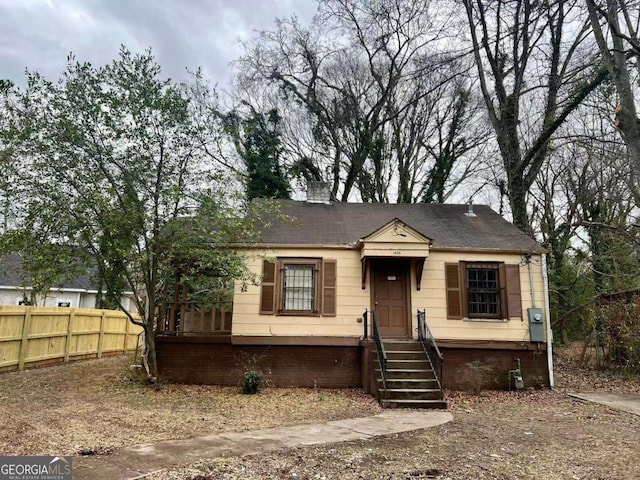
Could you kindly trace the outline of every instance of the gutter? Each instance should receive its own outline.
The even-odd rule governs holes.
[[[553,362],[553,354],[552,350],[553,340],[553,333],[551,327],[549,292],[547,268],[546,255],[542,253],[541,257],[542,261],[542,269],[544,285],[544,309],[547,322],[547,355],[549,379],[549,385],[552,390],[554,387]]]
[[[227,248],[234,248],[250,250],[257,249],[329,249],[356,250],[360,249],[360,243],[357,242],[349,244],[292,244],[262,243],[226,245]],[[517,250],[494,248],[456,247],[435,247],[430,245],[430,251],[437,252],[454,252],[500,254],[519,254],[517,255],[527,254],[542,255],[548,251],[544,249],[528,250]]]

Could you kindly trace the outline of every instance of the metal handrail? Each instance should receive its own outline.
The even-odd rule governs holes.
[[[428,355],[436,376],[436,379],[441,388],[442,377],[444,358],[426,322],[426,310],[417,310],[418,324],[418,337]],[[438,368],[439,372],[435,371],[436,363]]]
[[[367,337],[367,330],[369,314],[371,314],[371,321],[373,333],[373,338],[375,342],[378,358],[380,365],[381,375],[383,387],[386,389],[386,382],[387,356],[379,330],[375,315],[375,311],[371,311],[365,310],[364,314],[365,332],[365,340]]]

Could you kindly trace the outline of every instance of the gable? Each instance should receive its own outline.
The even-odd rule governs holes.
[[[361,240],[366,243],[415,243],[419,244],[424,243],[429,245],[432,240],[415,229],[396,218],[365,237]]]
[[[395,218],[358,242],[361,247],[361,258],[374,257],[393,257],[424,258],[428,257],[431,240],[420,232],[403,222],[399,218]]]

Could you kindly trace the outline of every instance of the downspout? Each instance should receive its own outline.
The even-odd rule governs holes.
[[[548,278],[547,269],[546,254],[541,254],[542,269],[544,288],[544,299],[545,315],[547,322],[547,357],[548,363],[549,385],[552,390],[554,386],[553,365],[553,354],[552,350],[553,340],[553,335],[551,327],[549,296]]]
[[[533,275],[531,265],[531,256],[529,255],[528,254],[526,258],[527,262],[528,272],[529,276],[530,296],[531,296],[532,308],[536,308],[535,293],[533,283]],[[545,272],[546,274],[546,269]]]

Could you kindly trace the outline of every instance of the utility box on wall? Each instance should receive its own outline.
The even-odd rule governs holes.
[[[528,308],[528,315],[530,330],[530,341],[532,342],[541,343],[545,342],[545,333],[542,309],[538,308]]]

